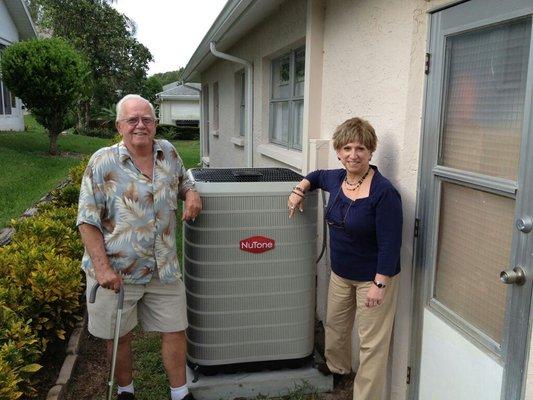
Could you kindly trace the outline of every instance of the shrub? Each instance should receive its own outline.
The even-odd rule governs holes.
[[[199,129],[196,127],[185,127],[166,124],[162,124],[157,126],[156,137],[168,140],[197,140],[199,137]]]
[[[72,183],[72,184],[81,185],[81,183],[83,176],[88,164],[89,158],[90,157],[85,157],[81,163],[76,166],[72,167],[69,171],[69,177]]]
[[[36,396],[32,375],[42,367],[37,363],[46,349],[49,342],[63,340],[67,331],[80,319],[80,297],[83,292],[82,275],[78,264],[83,252],[83,246],[76,227],[77,205],[80,183],[88,161],[87,158],[68,172],[71,183],[61,189],[53,192],[53,201],[39,205],[39,215],[10,222],[15,229],[11,244],[0,248],[0,400],[30,399]]]
[[[55,208],[49,206],[40,208],[41,212],[33,217],[16,220],[11,221],[11,225],[16,231],[12,238],[13,243],[24,243],[29,241],[33,238],[38,238],[39,243],[52,246],[55,252],[60,255],[68,257],[74,260],[80,260],[83,254],[83,246],[76,227],[76,220],[77,210],[76,206]]]
[[[104,127],[83,128],[81,129],[76,128],[74,131],[74,134],[91,137],[96,137],[100,138],[109,139],[113,138],[116,133],[116,131],[112,129],[110,129],[104,126]]]
[[[80,191],[80,184],[74,184],[70,183],[64,187],[60,190],[55,191],[53,194],[54,198],[53,199],[53,204],[59,207],[69,207],[78,203]]]
[[[177,126],[173,125],[164,124],[160,124],[159,126],[158,124],[156,131],[156,135],[158,138],[162,138],[168,140],[177,140],[179,134]]]
[[[198,140],[199,138],[199,129],[196,127],[179,127],[178,129],[179,131],[178,140]]]
[[[80,304],[79,299],[83,289],[79,262],[63,255],[58,252],[53,244],[47,243],[34,236],[16,240],[9,245],[0,249],[0,301],[10,308],[25,320],[31,320],[30,325],[43,340],[45,345],[49,340],[64,339],[66,331],[79,319]]]
[[[18,317],[16,313],[4,305],[0,303],[0,326],[2,326],[0,333],[0,399],[17,399],[23,396],[26,398],[34,397],[35,391],[32,386],[32,375],[42,367],[36,363],[42,353],[42,343],[31,330],[27,323]]]
[[[57,138],[60,132],[69,127],[70,119],[69,112],[80,98],[87,90],[88,65],[84,57],[63,39],[55,38],[47,38],[24,41],[15,43],[4,50],[0,61],[3,81],[12,92],[24,102],[27,107],[31,110],[37,121],[47,129],[50,137],[50,153],[53,155],[57,154]]]

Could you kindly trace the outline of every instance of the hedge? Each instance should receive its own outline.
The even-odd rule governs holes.
[[[39,213],[32,217],[11,221],[11,226],[16,230],[9,245],[0,248],[0,400],[30,399],[36,396],[34,373],[41,368],[39,362],[49,343],[64,340],[66,334],[81,318],[82,305],[80,300],[84,290],[80,262],[83,251],[83,246],[76,227],[77,204],[81,179],[87,163],[87,159],[78,166],[72,168],[69,174],[71,182],[60,190],[54,190],[52,202],[39,206]]]

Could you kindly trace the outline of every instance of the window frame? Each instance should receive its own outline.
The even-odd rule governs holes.
[[[219,133],[220,128],[219,123],[220,119],[219,108],[219,85],[218,81],[217,81],[213,83],[213,114],[212,131],[212,135],[217,136]]]
[[[245,135],[246,105],[245,99],[246,93],[246,75],[244,69],[238,69],[234,74],[234,94],[235,116],[235,130],[236,134],[234,135],[236,139],[243,139]]]
[[[269,108],[269,124],[268,128],[269,136],[269,142],[276,145],[281,146],[287,149],[301,151],[302,149],[303,132],[295,132],[298,125],[296,120],[297,116],[297,104],[301,103],[303,108],[304,94],[300,95],[296,95],[296,83],[305,83],[305,46],[299,46],[275,58],[270,60]],[[273,134],[274,120],[274,106],[278,104],[287,104],[289,108],[288,127],[288,137],[286,142],[275,138]],[[289,58],[289,81],[280,81],[280,85],[289,85],[289,96],[283,97],[274,97],[273,88],[275,80],[274,76],[275,72],[274,65],[285,58]],[[298,80],[296,76],[296,68],[297,54],[303,51],[304,75],[303,80]],[[303,119],[300,123],[303,125]]]
[[[0,72],[0,116],[9,116],[14,115],[14,111],[16,111],[16,98],[13,93],[9,90],[2,80],[1,71]],[[7,44],[1,43],[0,41],[0,58],[1,60],[1,55],[3,51],[7,48]],[[8,110],[6,112],[6,105],[8,106]]]

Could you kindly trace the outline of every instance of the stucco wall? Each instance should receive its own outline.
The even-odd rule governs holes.
[[[404,216],[401,283],[391,356],[390,391],[392,399],[404,399],[406,394],[406,376],[409,342],[412,267],[413,229],[416,195],[418,161],[424,84],[425,76],[423,70],[427,39],[428,3],[422,0],[386,1],[382,0],[351,1],[347,0],[331,0],[326,2],[324,38],[322,104],[322,138],[330,138],[335,127],[347,118],[359,116],[368,120],[375,128],[379,139],[378,147],[372,161],[384,175],[392,181],[401,193]],[[330,152],[329,167],[341,167],[334,153]],[[357,352],[353,357],[354,367],[357,361]],[[356,348],[356,335],[353,335]]]
[[[276,12],[258,25],[237,44],[224,52],[252,61],[254,68],[254,96],[253,100],[254,114],[253,126],[254,136],[254,167],[273,166],[288,167],[288,165],[260,154],[257,150],[258,145],[268,143],[268,104],[270,73],[270,67],[269,58],[275,58],[291,48],[304,44],[306,23],[306,0],[292,0],[282,4]],[[210,136],[210,167],[243,167],[245,162],[244,147],[230,138],[239,138],[239,109],[236,103],[235,82],[235,74],[243,69],[242,65],[221,60],[216,62],[206,71],[202,75],[202,84],[208,83],[210,87],[209,93],[210,121],[213,122],[213,83],[218,81],[219,87],[219,136]]]

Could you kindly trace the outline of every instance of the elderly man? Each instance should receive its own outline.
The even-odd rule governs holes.
[[[98,281],[102,287],[110,290],[99,290],[95,304],[87,304],[89,316],[89,332],[95,336],[108,340],[108,352],[111,352],[115,317],[116,292],[122,285],[125,297],[115,375],[118,383],[118,399],[134,399],[132,373],[131,332],[140,318],[144,331],[156,331],[162,334],[162,358],[169,382],[172,400],[193,399],[186,386],[185,364],[186,360],[186,340],[184,331],[187,327],[185,289],[181,277],[177,257],[175,236],[177,201],[178,197],[184,201],[182,220],[194,219],[202,209],[201,200],[192,183],[187,177],[182,162],[173,145],[165,140],[155,140],[156,120],[153,106],[145,99],[137,95],[127,95],[117,103],[116,127],[122,138],[121,143],[98,150],[91,158],[82,181],[77,222],[85,248],[82,265],[86,272],[88,291]]]

